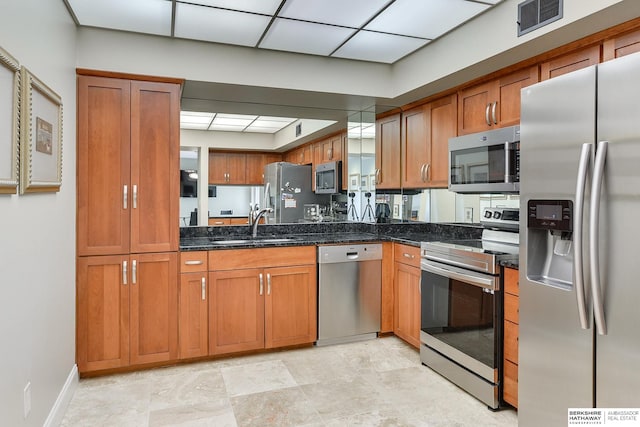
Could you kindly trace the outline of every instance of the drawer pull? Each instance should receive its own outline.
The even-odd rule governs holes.
[[[205,277],[202,277],[201,280],[201,298],[203,301],[206,300],[206,281]]]
[[[403,253],[403,255],[405,258],[414,259],[415,257],[414,255],[406,253]]]
[[[185,261],[185,265],[202,265],[204,262],[201,260],[187,260],[189,261]]]

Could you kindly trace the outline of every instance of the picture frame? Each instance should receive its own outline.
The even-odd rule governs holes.
[[[369,191],[369,176],[367,175],[362,175],[360,179],[360,190],[363,191]]]
[[[369,187],[370,191],[375,191],[376,187],[376,173],[369,175]]]
[[[360,174],[356,173],[357,174],[350,174],[349,177],[349,190],[352,191],[359,191],[360,179]]]
[[[21,106],[23,113],[20,119],[20,194],[40,192],[59,192],[62,182],[62,98],[30,72],[25,66],[21,68]]]
[[[20,66],[17,60],[6,51],[0,47],[0,194],[16,194],[19,182],[19,172],[20,110]]]

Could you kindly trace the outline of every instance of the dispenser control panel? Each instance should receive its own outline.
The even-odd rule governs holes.
[[[573,204],[571,200],[528,200],[527,224],[529,228],[533,228],[571,232],[573,219]]]

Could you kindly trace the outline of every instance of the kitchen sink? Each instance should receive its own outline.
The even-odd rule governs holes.
[[[215,240],[211,242],[211,244],[224,246],[227,245],[238,245],[260,243],[283,243],[295,241],[299,239],[293,238],[264,238],[259,237],[252,239],[239,239],[219,240]]]

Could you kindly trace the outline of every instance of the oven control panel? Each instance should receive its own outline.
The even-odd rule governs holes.
[[[519,209],[513,208],[484,208],[481,220],[480,219],[481,224],[487,227],[510,230],[518,230],[519,226]]]

